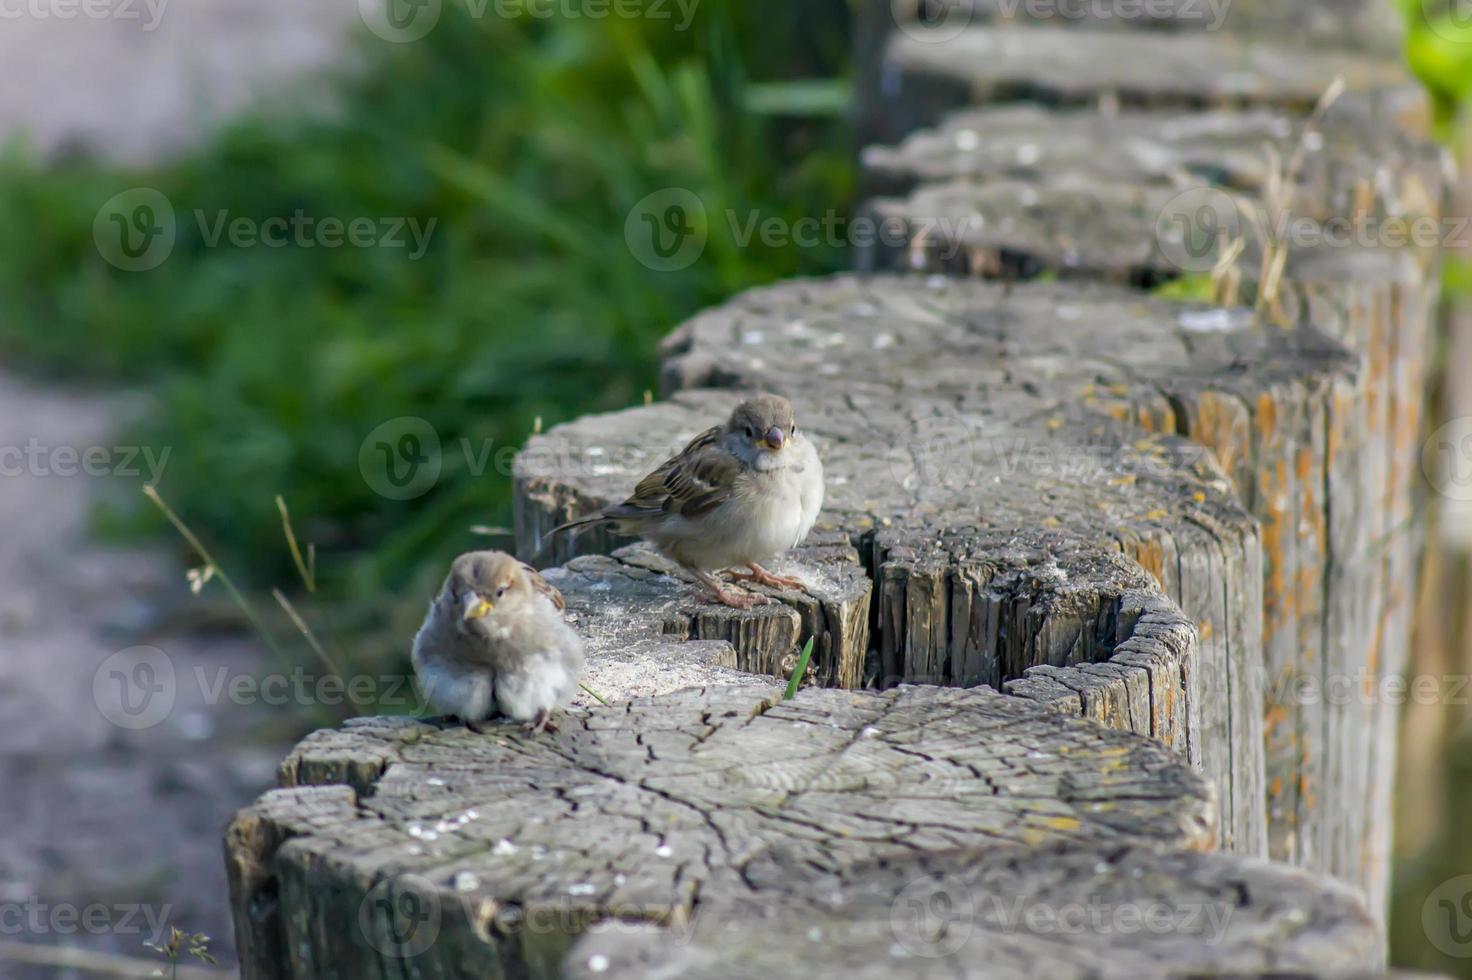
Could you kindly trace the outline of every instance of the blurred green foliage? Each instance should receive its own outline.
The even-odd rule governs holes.
[[[1432,807],[1440,811],[1440,831],[1430,839],[1407,842],[1407,853],[1397,855],[1388,934],[1392,964],[1472,979],[1472,960],[1465,956],[1468,926],[1472,924],[1472,843],[1466,835],[1468,806],[1472,806],[1472,730],[1461,724],[1461,733],[1441,743],[1414,747],[1439,759],[1444,771],[1438,783],[1445,798],[1432,800],[1399,798],[1396,805],[1404,814]],[[1406,20],[1406,60],[1431,95],[1438,136],[1464,154],[1472,95],[1472,25],[1460,0],[1398,0]],[[1445,253],[1444,293],[1449,304],[1465,304],[1472,295],[1472,265],[1460,253]],[[1443,705],[1449,719],[1465,718],[1463,705]],[[1455,375],[1439,362],[1437,373],[1450,380]],[[1459,159],[1464,176],[1472,161]],[[1439,399],[1433,382],[1432,405]],[[1452,638],[1449,649],[1456,650],[1457,639]]]
[[[156,395],[156,407],[135,439],[174,451],[159,489],[229,568],[257,586],[291,576],[273,495],[284,494],[303,537],[319,544],[329,595],[378,596],[483,540],[467,535],[471,524],[505,524],[509,517],[509,477],[493,468],[478,476],[456,446],[519,447],[538,417],[548,426],[584,413],[636,403],[656,382],[656,342],[683,318],[746,287],[797,274],[838,270],[850,261],[836,244],[805,248],[739,241],[747,215],[793,220],[848,209],[854,181],[845,103],[849,18],[844,0],[702,0],[687,31],[656,18],[509,18],[448,1],[438,26],[422,41],[390,45],[363,34],[359,67],[331,81],[328,111],[275,111],[238,122],[184,158],[140,171],[78,161],[45,168],[12,149],[0,163],[0,350],[37,370],[138,385]],[[413,262],[402,248],[211,246],[196,214],[211,226],[222,212],[259,222],[276,217],[435,221],[427,255]],[[430,493],[403,503],[377,495],[359,472],[359,446],[374,427],[397,416],[419,416],[433,424],[445,449],[443,475]],[[178,241],[168,260],[150,272],[121,272],[103,260],[92,236],[98,208],[121,190],[142,186],[162,191],[177,214]],[[624,243],[625,220],[642,197],[669,186],[694,191],[708,212],[709,243],[699,261],[677,272],[651,272]],[[151,507],[133,500],[104,521],[113,528],[162,527]]]
[[[1464,0],[1396,0],[1404,15],[1406,26],[1406,63],[1425,87],[1431,99],[1438,136],[1448,142],[1457,143],[1456,134],[1466,127],[1468,107],[1472,105],[1472,19],[1467,18]],[[1446,256],[1444,282],[1446,294],[1453,297],[1472,297],[1472,266],[1463,255],[1448,252]],[[1470,161],[1461,160],[1464,169]]]
[[[1444,135],[1472,93],[1472,22],[1459,12],[1458,0],[1396,0],[1405,17],[1406,29],[1406,57],[1408,65],[1426,87],[1432,98],[1437,121]]]

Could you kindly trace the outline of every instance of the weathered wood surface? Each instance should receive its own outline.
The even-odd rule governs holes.
[[[1425,267],[1432,248],[1406,246],[1413,234],[1434,244],[1446,231],[1438,220],[1446,163],[1441,151],[1406,136],[1395,126],[1343,104],[1319,125],[1279,111],[1222,112],[1055,110],[1024,104],[957,112],[936,128],[916,131],[895,147],[869,146],[863,157],[869,184],[876,195],[866,209],[887,233],[860,253],[860,268],[898,268],[966,275],[1029,277],[1042,273],[1151,286],[1185,274],[1209,272],[1234,238],[1244,239],[1249,251],[1237,264],[1245,276],[1255,276],[1265,241],[1322,245],[1324,253],[1361,251],[1389,241],[1388,250],[1416,253]],[[1297,158],[1289,192],[1263,200]]]
[[[1219,856],[1126,847],[1108,849],[1053,845],[1023,852],[1001,848],[870,862],[833,872],[784,867],[760,879],[758,892],[711,904],[684,930],[619,922],[597,925],[568,954],[565,973],[576,980],[678,977],[684,980],[797,980],[815,975],[863,978],[1121,978],[1172,976],[1342,976],[1375,973],[1380,961],[1372,921],[1355,892],[1346,886],[1330,887],[1283,866]]]
[[[1218,442],[1250,439],[1250,405],[1324,404],[1353,379],[1353,365],[1339,347],[1310,329],[1260,331],[1246,315],[1145,300],[1123,289],[1034,284],[1013,288],[941,278],[845,276],[755,290],[684,325],[667,344],[666,386],[677,390],[714,384],[787,393],[824,456],[829,488],[820,527],[843,532],[858,545],[875,584],[872,680],[992,685],[1061,702],[1144,734],[1184,733],[1175,743],[1222,786],[1224,840],[1250,854],[1265,851],[1262,737],[1261,554],[1256,525],[1232,498],[1231,481],[1209,453],[1173,434],[1211,423]],[[517,532],[529,550],[554,525],[621,495],[648,463],[636,446],[676,443],[724,414],[739,394],[691,390],[665,403],[575,422],[532,440],[517,465]],[[1157,665],[1154,672],[1111,660],[1145,621],[1161,636],[1138,639]],[[1187,613],[1172,621],[1159,605],[1148,620],[1122,613],[1160,590]],[[562,465],[592,451],[600,469]],[[1230,470],[1241,458],[1220,451]]]
[[[1291,208],[1314,221],[1437,212],[1442,160],[1404,136],[1424,122],[1424,103],[1390,61],[1334,48],[1385,50],[1372,0],[1287,5],[1235,0],[1223,32],[1197,31],[1181,2],[1157,24],[986,23],[1004,4],[946,4],[958,20],[915,25],[917,6],[901,0],[878,18],[867,4],[860,59],[861,130],[909,140],[866,155],[880,215],[903,230],[902,246],[871,261],[949,274],[801,280],[746,294],[685,324],[666,344],[665,403],[577,421],[532,440],[515,467],[518,545],[569,597],[569,616],[590,642],[590,682],[614,707],[584,698],[550,739],[508,728],[485,737],[420,721],[369,719],[311,737],[282,767],[282,786],[232,824],[226,846],[247,976],[1048,976],[1283,972],[1367,974],[1377,969],[1395,711],[1374,697],[1329,700],[1330,682],[1387,677],[1399,668],[1411,570],[1410,474],[1435,267],[1410,249],[1318,249],[1291,254],[1270,327],[1244,311],[1156,302],[1126,288],[1175,276],[1158,220],[1183,193],[1263,194],[1276,180],[1263,143],[1291,155],[1305,114],[1340,72],[1349,83],[1296,176]],[[755,387],[788,394],[826,459],[829,499],[815,536],[780,568],[808,583],[746,613],[708,605],[657,555],[606,536],[548,537],[552,526],[624,496],[634,481]],[[1110,911],[1226,909],[1219,935],[1179,923],[1143,937],[1090,928],[1064,935],[1009,912],[1094,904]],[[1369,894],[1369,909],[1343,888],[1276,865],[1198,851],[1218,846],[1337,871]],[[817,648],[807,682],[821,685],[784,704],[764,675],[787,677],[806,638]],[[982,216],[984,236],[918,234],[914,220]],[[1041,271],[1070,278],[1060,284],[991,285]],[[1022,96],[1048,107],[994,106],[949,112]],[[1255,262],[1241,273],[1244,298],[1257,289]]]
[[[1397,61],[1351,52],[1310,49],[1260,40],[1246,41],[1224,34],[1179,34],[1078,31],[1050,23],[1000,27],[968,27],[960,32],[940,26],[919,26],[891,34],[883,46],[877,103],[866,115],[866,136],[872,141],[889,142],[917,128],[937,124],[950,110],[996,101],[1031,99],[1050,105],[1210,109],[1263,107],[1308,111],[1341,75],[1353,97],[1375,102],[1383,111],[1411,120],[1425,120],[1425,104]]]
[[[1260,400],[1211,398],[1183,407],[1181,432],[1212,448],[1263,529],[1266,774],[1271,855],[1357,881],[1381,908],[1389,866],[1389,820],[1396,713],[1377,692],[1403,669],[1416,553],[1412,485],[1429,329],[1439,287],[1437,242],[1457,229],[1439,219],[1447,168],[1444,153],[1419,139],[1417,102],[1387,60],[1383,73],[1348,57],[1351,91],[1310,127],[1302,112],[1306,86],[1264,66],[1283,52],[1270,43],[1250,45],[1266,61],[1243,60],[1255,94],[1247,99],[1202,99],[1203,88],[1152,72],[1162,59],[1195,50],[1166,35],[1090,35],[1078,51],[1131,51],[1125,94],[1099,73],[1051,72],[1045,55],[1065,29],[1053,25],[1012,30],[967,29],[948,40],[910,30],[890,40],[880,114],[904,121],[935,116],[941,107],[1032,94],[1054,107],[998,104],[954,112],[934,128],[910,132],[899,145],[866,150],[871,185],[882,195],[870,207],[891,231],[890,246],[865,255],[865,265],[983,276],[1057,275],[1147,285],[1212,268],[1218,247],[1243,236],[1249,252],[1238,264],[1244,302],[1257,297],[1262,242],[1241,211],[1263,215],[1290,256],[1278,297],[1283,322],[1310,324],[1342,341],[1359,359],[1358,370],[1326,392],[1277,385]],[[1218,233],[1206,251],[1186,252],[1173,227]],[[1296,153],[1300,159],[1288,195],[1274,191]],[[977,45],[1006,48],[1001,59],[976,59]],[[1200,111],[1201,104],[1258,106],[1244,111]],[[1299,66],[1310,74],[1324,67],[1316,53]],[[1118,112],[1117,101],[1153,108]]]
[[[915,24],[932,24],[953,30],[969,25],[1046,23],[1064,27],[1099,30],[1122,30],[1225,34],[1318,47],[1369,50],[1391,57],[1397,56],[1404,33],[1403,19],[1391,4],[1373,0],[1147,0],[1118,3],[1087,3],[1068,0],[864,0],[868,15],[874,19],[878,30],[886,35]]]
[[[1146,101],[1153,105],[1167,104],[1179,70],[1195,82],[1181,93],[1183,100],[1212,104],[1241,104],[1243,87],[1270,101],[1303,99],[1305,89],[1327,86],[1344,51],[1363,52],[1399,63],[1404,19],[1387,0],[1151,0],[1139,3],[1083,3],[1070,0],[860,0],[856,25],[856,87],[860,142],[865,145],[890,140],[938,118],[946,103],[967,104],[961,85],[923,82],[917,87],[942,101],[919,116],[913,112],[917,86],[885,58],[898,37],[938,46],[967,30],[1044,30],[1053,53],[1064,47],[1064,59],[1041,63],[1022,76],[1030,86],[1044,76],[1037,92],[1047,99],[1058,98],[1049,81],[1058,65],[1101,65],[1106,72],[1112,60],[1133,56],[1136,68],[1112,69],[1132,80],[1143,77],[1155,90]],[[1303,69],[1287,69],[1294,79],[1282,94],[1264,96],[1267,79],[1242,82],[1250,61],[1240,53],[1250,47],[1263,50],[1257,57],[1278,75],[1300,50],[1317,49],[1325,52]],[[1400,85],[1393,99],[1403,110],[1424,120],[1427,106],[1415,85]],[[1072,97],[1113,103],[1120,95],[1112,86],[1088,92],[1074,87]],[[1109,31],[1103,38],[1081,38],[1072,46],[1065,35],[1082,30]],[[1207,53],[1206,59],[1181,68],[1176,52]],[[1109,35],[1144,35],[1117,48]],[[1179,34],[1199,35],[1182,47]],[[1373,59],[1355,58],[1355,65],[1374,64]]]
[[[909,687],[878,693],[810,689],[783,703],[778,690],[755,681],[636,700],[624,706],[571,711],[557,735],[532,735],[512,724],[484,735],[409,719],[360,719],[307,738],[281,767],[282,786],[239,815],[227,833],[227,858],[244,976],[355,980],[407,971],[417,977],[551,977],[578,932],[605,918],[683,928],[710,903],[784,896],[783,870],[797,866],[832,875],[860,861],[960,850],[980,855],[1004,846],[1070,842],[1093,845],[1100,861],[1129,844],[1205,850],[1216,842],[1212,786],[1161,745],[989,691]],[[1374,927],[1361,921],[1352,945],[1374,944]]]

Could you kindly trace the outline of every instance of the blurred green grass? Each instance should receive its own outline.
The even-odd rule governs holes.
[[[1472,980],[1472,958],[1463,955],[1472,908],[1472,842],[1465,833],[1468,809],[1472,802],[1472,729],[1465,703],[1442,705],[1444,736],[1433,744],[1407,745],[1404,750],[1435,758],[1439,771],[1434,786],[1396,786],[1397,819],[1416,813],[1419,825],[1437,828],[1434,836],[1412,840],[1402,831],[1395,863],[1388,934],[1391,964]],[[1464,173],[1472,162],[1465,158],[1472,94],[1472,26],[1455,0],[1397,0],[1406,20],[1406,63],[1425,86],[1432,101],[1437,135],[1463,156],[1458,162]],[[1444,296],[1448,311],[1464,308],[1472,294],[1472,268],[1465,255],[1449,250],[1445,255]],[[1433,420],[1443,411],[1438,390],[1458,375],[1445,362],[1447,351],[1442,349],[1434,364],[1431,396]],[[1430,642],[1444,644],[1448,663],[1463,662],[1465,638],[1448,636]],[[1437,595],[1459,594],[1442,585]],[[1427,809],[1436,813],[1435,819],[1426,820]],[[1419,798],[1428,790],[1438,798]]]
[[[476,18],[451,1],[428,38],[404,45],[359,38],[358,65],[330,83],[327,112],[278,112],[239,121],[182,159],[134,171],[83,161],[43,167],[13,147],[0,160],[0,352],[35,372],[146,388],[157,404],[132,441],[173,450],[159,489],[238,577],[258,587],[292,577],[273,496],[286,497],[303,537],[318,543],[327,595],[363,598],[394,592],[476,543],[467,527],[508,523],[510,480],[504,472],[476,473],[454,446],[519,447],[538,417],[548,426],[584,413],[636,403],[656,381],[656,343],[681,319],[750,285],[844,267],[842,249],[742,246],[723,213],[793,219],[849,209],[854,179],[844,94],[850,38],[844,0],[815,0],[797,7],[772,1],[703,0],[688,31],[654,18]],[[402,249],[208,246],[195,211],[261,221],[273,217],[408,219],[437,222],[427,255],[412,262]],[[402,415],[428,419],[446,448],[444,473],[429,494],[403,503],[377,495],[358,471],[359,444],[376,425]],[[156,188],[178,215],[178,241],[168,260],[152,271],[127,273],[105,263],[93,241],[93,221],[104,201],[132,186]],[[642,266],[624,242],[625,219],[640,198],[665,187],[688,188],[712,215],[704,256],[685,270],[658,273]],[[132,494],[102,511],[99,526],[116,533],[160,530],[159,516]]]

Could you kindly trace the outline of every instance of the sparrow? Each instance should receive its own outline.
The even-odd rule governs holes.
[[[438,711],[460,718],[471,730],[497,712],[523,724],[533,732],[557,731],[550,716],[574,694],[585,661],[581,637],[563,620],[564,597],[532,568],[502,552],[480,550],[456,558],[413,643],[413,665],[427,700]]]
[[[763,596],[730,592],[712,572],[745,565],[750,573],[731,573],[731,579],[776,587],[801,588],[802,581],[772,574],[759,564],[794,547],[805,538],[818,516],[824,497],[823,469],[814,446],[798,429],[791,404],[784,398],[766,393],[739,404],[726,422],[698,434],[684,449],[641,480],[626,501],[558,527],[552,533],[605,523],[614,525],[620,533],[641,537],[704,584],[715,601],[743,610],[766,600]]]

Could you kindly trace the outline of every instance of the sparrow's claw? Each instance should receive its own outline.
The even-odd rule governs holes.
[[[749,582],[776,588],[796,589],[800,590],[805,588],[805,583],[797,578],[777,575],[768,571],[756,563],[751,563],[748,567],[752,569],[750,573],[731,571],[726,574],[734,581]]]
[[[491,734],[490,728],[482,722],[465,721],[465,727],[476,734],[485,735]]]
[[[551,721],[551,711],[544,710],[539,712],[535,719],[524,726],[528,731],[534,734],[540,734],[544,732],[555,735],[559,730],[558,726]]]
[[[746,610],[758,605],[770,602],[769,597],[753,593],[735,592],[724,588],[720,580],[709,573],[692,569],[697,578],[707,587],[709,600],[734,608]]]
[[[713,601],[736,609],[747,610],[757,605],[765,604],[771,601],[769,597],[757,594],[732,592],[724,589],[718,590],[713,589],[709,597]]]

